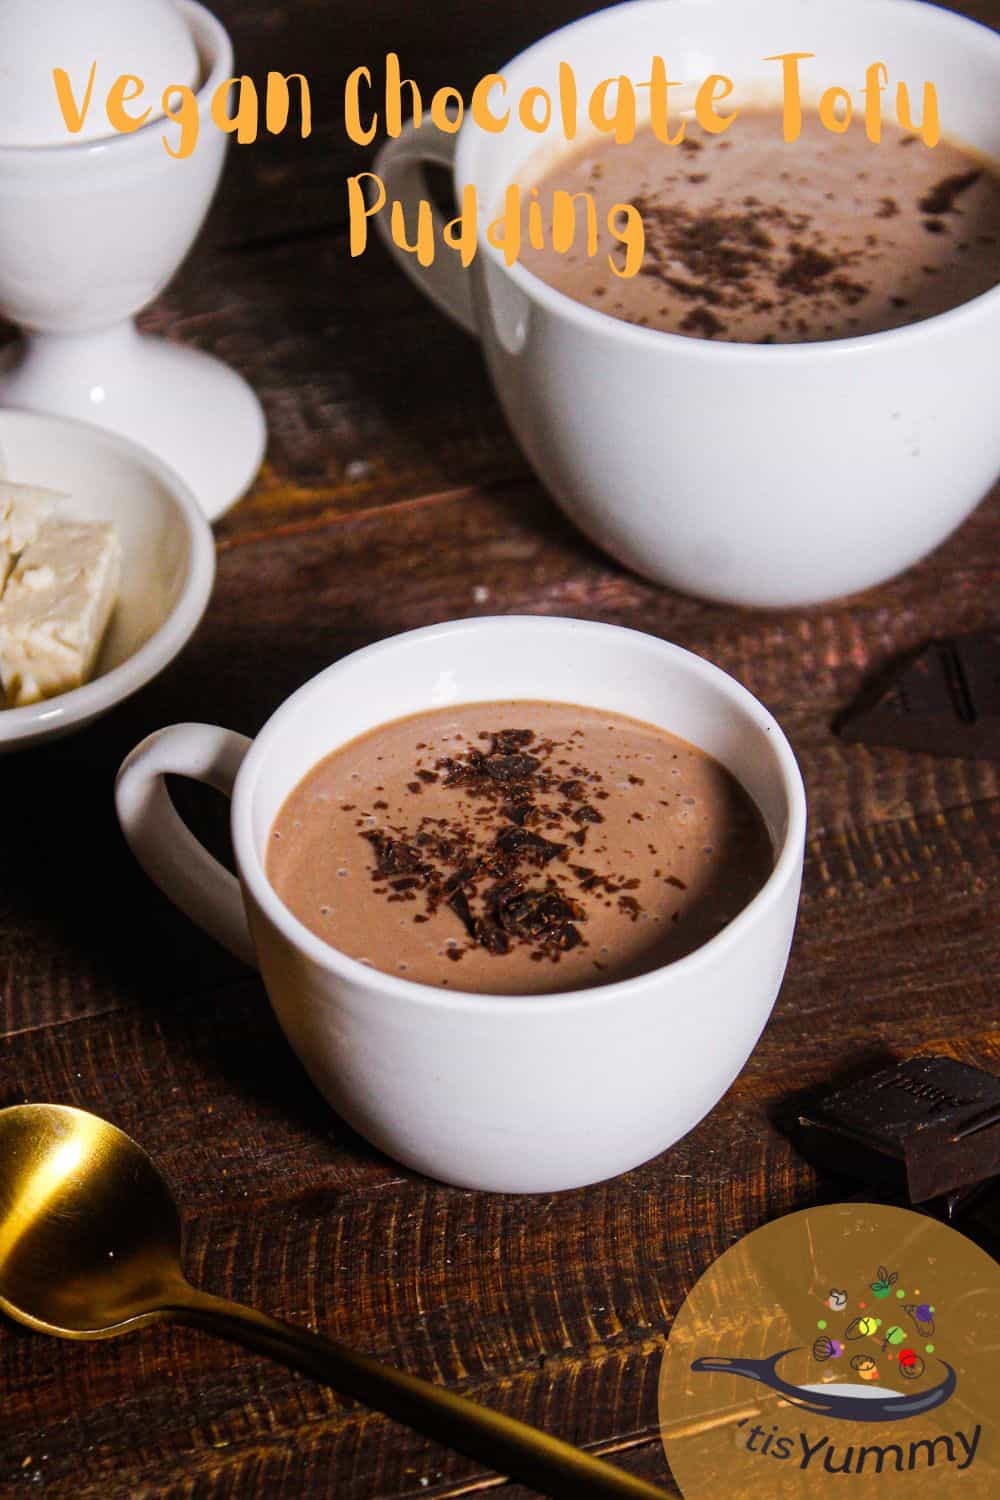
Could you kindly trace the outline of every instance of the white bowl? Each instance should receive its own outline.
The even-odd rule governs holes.
[[[0,752],[22,748],[81,728],[138,690],[172,662],[198,625],[212,591],[215,563],[213,536],[191,491],[166,465],[129,440],[77,421],[4,409],[0,414],[0,451],[8,478],[68,492],[66,513],[78,518],[112,520],[123,548],[122,580],[119,600],[92,680],[78,689],[27,707],[0,710]]]

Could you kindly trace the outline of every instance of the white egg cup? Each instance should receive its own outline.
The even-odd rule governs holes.
[[[267,431],[260,403],[246,382],[226,365],[202,352],[137,333],[133,316],[166,287],[200,229],[219,181],[228,137],[210,121],[210,102],[216,90],[232,73],[233,48],[222,25],[195,0],[177,0],[192,31],[203,67],[198,99],[201,126],[196,149],[186,159],[171,158],[163,144],[164,133],[175,145],[178,128],[155,118],[135,132],[59,146],[0,147],[0,313],[20,327],[24,337],[0,362],[0,404],[74,417],[106,428],[140,443],[172,467],[193,490],[209,519],[220,515],[249,488],[263,457]],[[104,100],[95,93],[91,109],[104,109]]]

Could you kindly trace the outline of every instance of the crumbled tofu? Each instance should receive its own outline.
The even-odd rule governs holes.
[[[47,521],[40,526],[35,540],[25,547],[0,599],[0,676],[8,708],[21,706],[65,692],[85,682],[91,674],[116,600],[120,573],[120,545],[110,523]]]
[[[39,529],[51,515],[56,502],[63,497],[57,492],[37,486],[20,484],[0,479],[0,594],[13,564],[20,553],[36,539]]]

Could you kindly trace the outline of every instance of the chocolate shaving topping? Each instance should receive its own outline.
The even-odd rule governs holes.
[[[979,180],[983,174],[980,168],[967,173],[951,176],[943,179],[920,200],[918,206],[926,214],[933,216],[956,212],[956,200]]]
[[[707,338],[712,338],[724,331],[725,325],[708,307],[697,307],[687,314],[680,324],[681,329],[687,332],[700,332]]]
[[[646,231],[646,250],[640,274],[655,277],[679,297],[694,304],[678,325],[681,331],[709,339],[727,335],[726,309],[738,309],[751,297],[760,311],[772,310],[776,303],[760,294],[776,286],[782,299],[777,310],[791,320],[801,311],[803,299],[855,306],[870,289],[846,273],[857,257],[857,252],[832,255],[820,245],[821,234],[808,213],[797,213],[749,194],[743,201],[744,212],[731,210],[720,202],[696,211],[688,204],[638,196],[634,201]],[[883,198],[878,216],[888,218],[900,212],[895,200]],[[785,256],[776,247],[777,233],[795,235]],[[795,325],[803,333],[809,326],[798,316]]]
[[[784,287],[791,287],[799,291],[811,291],[821,279],[829,276],[836,269],[837,263],[832,257],[814,248],[794,241],[790,248],[790,258],[787,264],[777,277],[777,285]]]
[[[551,944],[562,951],[575,947],[582,940],[573,922],[583,918],[584,914],[580,906],[554,889],[526,890],[517,879],[498,884],[487,895],[487,905],[494,924],[506,934],[534,940],[542,939],[546,945]]]
[[[518,854],[540,867],[545,865],[552,859],[566,850],[566,845],[547,840],[541,836],[517,827],[501,830],[496,839],[496,848],[507,854]]]
[[[508,730],[493,733],[490,737],[492,741],[492,754],[509,754],[521,748],[534,742],[535,736],[533,731],[525,729],[519,730]]]
[[[466,895],[461,889],[457,889],[448,897],[448,904],[463,923],[471,936],[475,937],[475,921]]]
[[[522,827],[536,819],[539,812],[532,802],[524,799],[503,804],[501,810],[504,816],[517,826]]]
[[[494,749],[488,756],[473,748],[464,761],[445,760],[440,763],[447,771],[446,785],[473,782],[487,778],[495,782],[510,784],[525,780],[536,771],[540,763],[536,757],[515,751],[511,752]]]
[[[478,863],[463,866],[458,870],[444,883],[443,890],[447,894],[457,891],[474,880],[478,874],[480,867]]]
[[[426,900],[425,922],[441,905],[449,908],[470,944],[502,958],[516,942],[531,945],[533,958],[555,960],[584,941],[578,926],[586,920],[586,911],[558,882],[551,869],[569,870],[584,890],[602,890],[608,898],[638,886],[638,880],[603,874],[587,865],[567,865],[569,842],[546,837],[531,824],[559,830],[568,820],[578,826],[566,831],[565,839],[582,848],[592,827],[605,819],[586,797],[601,799],[609,796],[587,767],[560,762],[573,774],[554,774],[545,763],[556,748],[548,741],[538,744],[533,730],[515,729],[480,734],[489,749],[469,747],[463,755],[439,759],[433,772],[419,770],[407,788],[414,795],[436,780],[483,805],[460,823],[445,818],[421,817],[416,832],[400,829],[361,832],[374,851],[373,881],[389,901],[414,900],[421,890]],[[618,896],[621,911],[634,922],[641,910],[634,897]],[[491,818],[502,818],[502,826],[485,840],[476,833]],[[542,885],[528,885],[529,871],[546,871]],[[466,950],[452,946],[445,951],[454,961]]]
[[[377,862],[374,873],[377,878],[412,872],[420,874],[426,873],[427,869],[418,851],[401,840],[397,840],[378,832],[367,831],[362,834],[372,845],[376,852]]]
[[[513,753],[507,754],[495,753],[485,759],[483,768],[488,776],[495,781],[507,783],[523,780],[537,770],[540,763],[536,757],[526,754]]]
[[[510,952],[510,941],[506,934],[494,923],[485,918],[479,918],[474,922],[473,935],[476,942],[494,956],[503,956]]]

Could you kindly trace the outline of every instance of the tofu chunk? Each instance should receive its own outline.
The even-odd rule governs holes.
[[[0,599],[0,675],[7,707],[22,706],[69,691],[85,682],[91,674],[116,601],[120,574],[120,545],[110,523],[43,521],[34,540],[25,546]]]
[[[19,554],[36,539],[39,529],[50,517],[57,501],[65,497],[58,492],[37,486],[21,484],[0,479],[0,595],[11,569]]]

